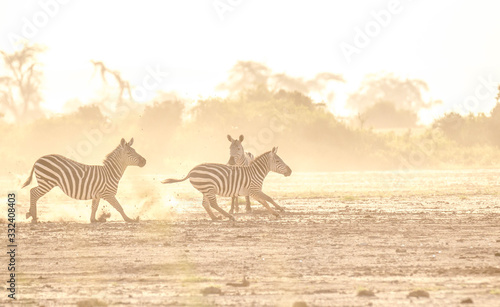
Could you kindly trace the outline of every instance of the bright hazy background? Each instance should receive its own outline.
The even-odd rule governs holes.
[[[279,144],[282,157],[298,170],[340,170],[450,168],[486,168],[500,166],[497,129],[500,125],[500,109],[495,113],[500,75],[500,26],[498,1],[251,1],[239,0],[175,1],[0,1],[0,45],[4,58],[30,46],[35,46],[33,56],[25,58],[25,71],[35,62],[36,81],[23,89],[33,94],[28,102],[14,81],[15,73],[3,62],[0,67],[2,138],[14,147],[2,151],[2,171],[22,177],[27,174],[36,158],[46,153],[61,153],[86,163],[99,163],[103,156],[117,145],[121,137],[135,137],[138,151],[148,158],[148,172],[183,171],[196,163],[211,161],[225,163],[228,155],[226,134],[245,135],[244,145],[257,155]],[[15,115],[5,106],[9,102],[25,112]],[[114,126],[109,131],[101,127],[103,123]]]
[[[89,59],[97,59],[121,71],[126,80],[141,81],[146,65],[158,65],[171,73],[171,78],[160,86],[164,90],[173,90],[190,97],[213,95],[215,87],[238,60],[249,60],[263,63],[275,71],[303,77],[313,77],[316,73],[325,71],[343,75],[347,82],[342,88],[334,101],[328,101],[343,115],[346,95],[355,90],[366,74],[387,71],[405,77],[423,79],[429,86],[429,96],[443,101],[445,107],[437,107],[436,115],[474,92],[478,77],[493,74],[500,80],[499,44],[500,28],[497,15],[500,8],[498,1],[328,1],[212,1],[67,1],[64,5],[56,1],[0,1],[0,50],[11,50],[8,33],[20,34],[27,21],[32,23],[37,12],[43,10],[41,3],[56,3],[55,13],[29,40],[48,46],[43,61],[46,75],[44,108],[58,112],[69,99],[77,98],[84,101],[94,95],[89,79],[93,68],[89,63]],[[364,30],[369,23],[375,20],[373,14],[387,9],[391,2],[399,3],[399,13],[391,15],[390,20],[358,54],[354,54],[349,64],[340,47],[341,41],[353,45],[356,28]],[[493,99],[484,102],[477,111],[489,111],[495,103]],[[221,10],[232,3],[236,4],[220,16],[215,6]]]

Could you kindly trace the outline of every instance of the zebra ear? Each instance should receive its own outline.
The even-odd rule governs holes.
[[[130,146],[132,146],[134,141],[134,140],[132,137],[131,139],[128,143],[127,145]]]
[[[122,138],[120,144],[122,146],[123,146],[127,143],[126,142],[124,138]]]
[[[231,136],[229,135],[227,135],[227,139],[231,142],[233,142],[233,140]]]
[[[244,140],[244,136],[242,135],[239,136],[239,141],[242,142]]]
[[[272,153],[276,154],[278,149],[278,147],[273,147],[272,152]]]

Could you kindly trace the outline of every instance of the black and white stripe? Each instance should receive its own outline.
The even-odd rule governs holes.
[[[239,139],[234,139],[229,135],[226,136],[231,143],[230,148],[230,158],[227,164],[229,165],[242,166],[247,166],[254,160],[254,156],[249,152],[245,152],[242,143],[244,139],[243,135],[239,135]],[[232,197],[231,206],[229,213],[238,212],[239,208],[238,196]],[[246,211],[251,213],[251,205],[249,196],[245,196],[246,204]]]
[[[189,178],[192,185],[203,194],[203,205],[207,212],[213,220],[218,219],[210,209],[213,208],[232,220],[235,218],[218,206],[216,199],[216,195],[231,197],[241,195],[246,196],[250,196],[258,201],[274,215],[279,217],[279,214],[269,206],[268,201],[272,204],[279,210],[283,210],[277,203],[262,191],[262,185],[267,174],[271,171],[287,176],[291,175],[292,171],[277,154],[277,148],[273,148],[273,150],[261,155],[254,160],[250,165],[238,167],[212,163],[199,165],[193,168],[184,179],[166,179],[161,183],[171,183],[183,181]]]
[[[117,192],[119,182],[127,166],[132,165],[136,165],[142,167],[146,164],[146,160],[131,147],[133,143],[133,137],[128,143],[123,139],[116,149],[107,155],[102,165],[88,165],[80,163],[60,155],[55,154],[43,156],[36,161],[29,177],[22,188],[30,184],[34,172],[37,179],[38,185],[30,190],[30,209],[25,218],[33,217],[32,222],[37,222],[37,209],[36,204],[39,198],[44,195],[56,186],[60,187],[63,192],[74,199],[84,200],[93,199],[92,203],[91,222],[96,222],[95,216],[101,197],[109,202],[122,216],[127,221],[133,221],[125,213],[115,196]]]

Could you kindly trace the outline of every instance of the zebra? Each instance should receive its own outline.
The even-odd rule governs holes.
[[[23,188],[30,184],[34,173],[37,179],[38,185],[30,190],[30,209],[26,214],[26,218],[32,217],[32,223],[38,222],[37,209],[37,200],[58,185],[64,193],[72,198],[82,200],[92,199],[92,209],[90,219],[91,224],[97,222],[95,217],[99,204],[100,199],[102,198],[111,204],[122,216],[125,221],[130,222],[138,221],[130,218],[126,215],[122,207],[115,196],[117,192],[118,184],[127,166],[132,165],[142,167],[146,164],[146,159],[140,155],[131,147],[133,143],[133,137],[128,143],[122,138],[120,144],[104,158],[103,165],[88,165],[80,163],[60,155],[54,154],[43,156],[36,161],[27,180],[22,187]]]
[[[243,147],[241,143],[244,139],[244,135],[239,135],[239,139],[234,139],[229,135],[226,136],[231,143],[230,148],[230,158],[227,165],[246,166],[250,164],[254,159],[253,154],[249,152],[245,152]],[[232,197],[231,208],[229,213],[238,212],[239,210],[238,196],[234,196],[236,197]],[[251,205],[249,196],[245,196],[246,202],[246,211],[251,212]]]
[[[279,213],[270,207],[268,201],[278,210],[283,211],[285,210],[270,197],[262,192],[262,188],[263,182],[268,173],[271,171],[287,176],[291,175],[292,171],[288,165],[277,155],[277,146],[270,151],[258,156],[249,166],[231,166],[213,163],[202,164],[195,167],[182,179],[166,179],[161,182],[164,184],[184,181],[189,178],[192,185],[203,194],[203,199],[202,204],[205,209],[213,221],[221,218],[214,215],[210,207],[214,208],[223,215],[231,220],[235,220],[234,216],[220,208],[217,203],[216,195],[231,197],[239,195],[250,196],[259,202],[271,213],[279,218]]]

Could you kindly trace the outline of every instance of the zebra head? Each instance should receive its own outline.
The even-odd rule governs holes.
[[[292,172],[291,168],[277,155],[277,151],[278,149],[279,148],[275,147],[269,153],[269,167],[270,171],[271,171],[281,174],[285,176],[290,176]]]
[[[146,159],[136,152],[134,148],[132,148],[132,145],[134,141],[133,137],[128,143],[122,137],[119,147],[121,148],[122,152],[122,156],[125,161],[125,164],[128,165],[143,167],[146,163]]]
[[[244,155],[244,149],[241,143],[244,140],[244,136],[242,135],[239,136],[239,139],[234,139],[229,135],[227,135],[228,140],[231,142],[230,149],[230,159],[233,163],[231,164],[235,164],[236,161],[241,160],[241,159]]]

